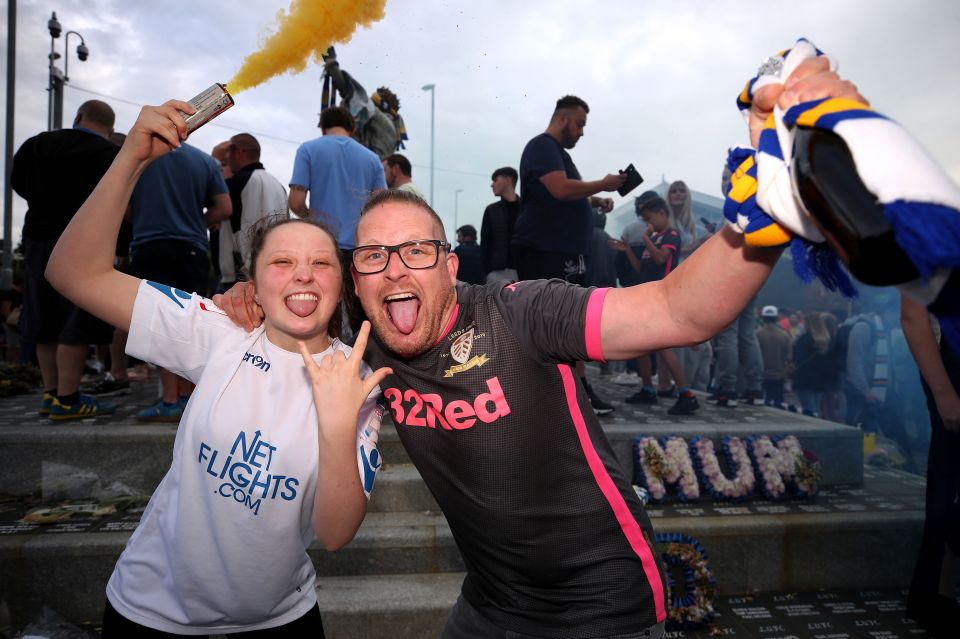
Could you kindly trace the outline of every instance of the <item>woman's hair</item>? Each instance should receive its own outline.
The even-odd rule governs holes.
[[[805,317],[805,324],[807,332],[811,335],[818,353],[822,354],[826,353],[830,345],[831,335],[826,323],[825,313],[811,313]]]
[[[680,230],[685,230],[694,238],[696,238],[696,229],[695,222],[693,218],[692,201],[692,196],[690,190],[684,182],[678,180],[670,184],[665,198],[668,208],[671,220],[671,225]],[[671,202],[670,192],[676,188],[682,188],[685,194],[683,202],[680,206],[675,208]]]
[[[289,224],[297,223],[310,225],[318,229],[328,236],[333,246],[337,265],[343,275],[343,266],[340,256],[340,250],[336,237],[327,226],[315,220],[289,216],[285,214],[264,217],[247,230],[250,248],[250,277],[252,281],[256,281],[257,260],[265,244],[266,238],[277,228]],[[342,330],[342,308],[343,304],[342,293],[346,288],[342,280],[341,285],[341,295],[337,305],[328,323],[328,336],[340,338]]]

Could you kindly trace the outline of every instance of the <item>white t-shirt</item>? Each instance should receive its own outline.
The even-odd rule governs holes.
[[[268,341],[262,327],[249,334],[236,326],[208,300],[144,280],[137,293],[126,352],[177,373],[198,384],[177,428],[172,466],[156,490],[118,562],[107,586],[107,599],[120,614],[136,623],[167,632],[186,634],[230,633],[279,626],[299,618],[316,604],[314,568],[306,550],[314,537],[312,515],[318,468],[318,424],[310,382],[299,353],[286,352]],[[368,497],[381,462],[377,442],[382,411],[377,404],[379,388],[364,402],[357,425],[358,472]],[[335,340],[329,349],[314,358],[340,351],[350,354],[351,348]],[[364,363],[362,376],[372,372]]]

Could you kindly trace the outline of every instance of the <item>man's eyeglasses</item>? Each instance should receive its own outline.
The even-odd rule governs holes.
[[[374,274],[386,270],[391,254],[396,252],[405,266],[411,269],[428,269],[437,265],[440,249],[449,251],[451,245],[445,241],[431,239],[409,241],[398,245],[387,246],[383,245],[367,245],[354,248],[351,253],[353,266],[359,274]]]

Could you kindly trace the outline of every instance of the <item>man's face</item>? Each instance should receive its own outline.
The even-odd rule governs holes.
[[[387,185],[390,188],[394,188],[396,181],[396,167],[392,167],[385,161],[383,161],[382,164]]]
[[[577,107],[572,109],[568,109],[566,113],[566,124],[563,130],[562,135],[561,143],[564,148],[570,149],[574,148],[578,141],[584,134],[584,130],[587,120],[587,112],[581,107]]]
[[[456,300],[455,284],[458,259],[456,255],[441,249],[435,266],[428,269],[411,269],[404,265],[397,253],[391,254],[386,270],[373,274],[358,274],[353,268],[353,277],[357,294],[374,330],[383,343],[391,350],[402,357],[411,357],[427,351],[440,339]],[[396,202],[388,202],[370,210],[361,217],[357,230],[357,246],[372,245],[397,245],[411,240],[440,239],[442,232],[428,213],[416,205]]]
[[[506,177],[501,175],[496,177],[491,184],[491,188],[494,196],[498,197],[502,197],[505,190],[505,183]]]
[[[236,174],[241,169],[249,163],[245,150],[235,145],[231,144],[229,148],[229,153],[227,161],[232,174]]]

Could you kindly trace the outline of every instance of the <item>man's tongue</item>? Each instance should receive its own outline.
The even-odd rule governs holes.
[[[286,297],[285,302],[288,309],[299,317],[306,317],[312,314],[318,306],[318,299],[310,297],[311,298],[295,297]]]
[[[410,334],[414,329],[417,319],[420,305],[419,300],[413,298],[402,300],[388,302],[389,313],[395,327],[403,334]]]

